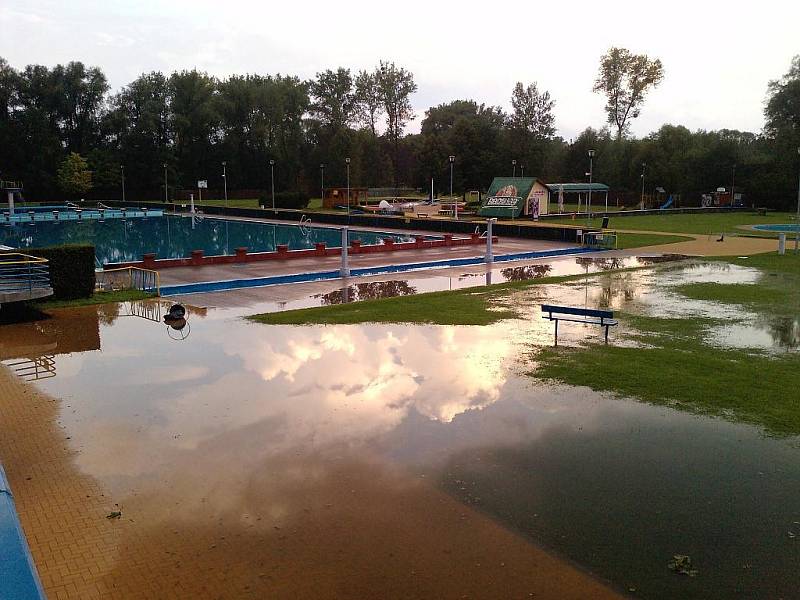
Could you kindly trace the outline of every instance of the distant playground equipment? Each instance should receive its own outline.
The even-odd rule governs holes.
[[[740,207],[744,206],[745,198],[744,192],[740,190],[729,190],[724,187],[719,187],[715,191],[701,195],[701,206],[706,207]]]

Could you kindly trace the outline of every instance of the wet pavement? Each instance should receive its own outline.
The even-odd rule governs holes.
[[[603,307],[662,316],[673,314],[722,315],[727,321],[709,328],[709,340],[783,352],[797,350],[797,320],[788,316],[785,325],[771,326],[744,308],[678,298],[670,287],[693,281],[754,283],[759,272],[743,267],[682,263],[521,290],[515,298],[532,317],[483,327],[368,325],[312,327],[261,326],[239,318],[265,307],[190,308],[187,331],[170,329],[161,321],[169,303],[153,301],[58,311],[49,320],[0,327],[0,356],[18,371],[27,361],[51,366],[25,371],[38,389],[60,400],[55,418],[73,468],[102,488],[108,510],[121,507],[113,554],[100,576],[105,581],[174,581],[176,598],[228,590],[222,597],[348,597],[447,598],[598,597],[605,593],[582,569],[622,592],[645,598],[792,598],[800,587],[800,451],[798,439],[771,439],[756,428],[560,385],[547,385],[525,376],[535,361],[535,348],[551,344],[552,326],[536,312],[541,301]],[[366,297],[403,294],[423,283],[395,280],[295,300],[320,305]],[[598,328],[564,324],[558,343],[579,344],[598,340]],[[507,280],[558,274],[573,267],[534,265],[501,274]],[[666,567],[674,553],[691,555],[698,576],[678,576]],[[603,270],[609,263],[575,263],[574,268]],[[8,470],[24,487],[26,473]],[[541,546],[563,560],[550,563]],[[612,343],[623,343],[623,331],[612,334]],[[17,499],[29,508],[35,499]]]

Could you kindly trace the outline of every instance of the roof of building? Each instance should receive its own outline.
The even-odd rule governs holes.
[[[591,189],[592,192],[606,192],[610,189],[606,184],[598,183],[548,183],[547,186],[551,192],[558,193],[560,187],[563,187],[564,193],[583,193],[587,192]]]

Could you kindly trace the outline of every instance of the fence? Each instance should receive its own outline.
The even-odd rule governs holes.
[[[49,267],[47,259],[37,257],[19,253],[9,253],[0,255],[0,292],[6,293],[21,292],[31,292],[36,289],[46,289],[50,287]]]
[[[96,272],[96,289],[99,291],[115,291],[127,289],[135,289],[160,295],[160,280],[158,271],[133,267],[123,267],[114,269],[100,270]]]

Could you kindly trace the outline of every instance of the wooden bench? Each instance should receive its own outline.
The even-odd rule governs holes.
[[[543,316],[541,317],[555,322],[555,344],[557,347],[558,325],[559,320],[588,324],[594,324],[605,328],[605,343],[608,344],[608,339],[609,327],[618,325],[618,321],[613,318],[613,311],[596,309],[587,309],[575,307],[570,307],[550,305],[541,305]]]

